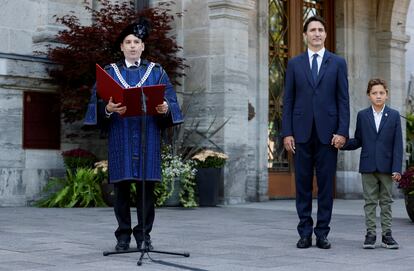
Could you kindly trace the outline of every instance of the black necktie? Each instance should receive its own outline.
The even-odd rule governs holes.
[[[316,83],[318,75],[318,65],[317,60],[318,54],[315,53],[313,56],[312,64],[311,69],[312,76],[314,80],[315,84]]]

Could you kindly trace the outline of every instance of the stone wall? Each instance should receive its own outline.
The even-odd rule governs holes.
[[[267,139],[267,83],[268,79],[267,60],[267,30],[258,29],[258,25],[267,28],[267,3],[261,7],[256,1],[243,1],[194,0],[190,1],[177,1],[176,10],[184,12],[184,16],[176,21],[176,32],[178,40],[183,45],[183,55],[189,67],[186,71],[186,76],[183,80],[183,86],[177,89],[184,103],[191,101],[190,110],[186,117],[186,126],[198,122],[200,131],[206,131],[211,124],[216,127],[227,121],[226,125],[214,136],[213,141],[225,151],[230,157],[225,169],[221,195],[223,203],[239,203],[248,200],[262,200],[267,199],[266,137]],[[249,121],[249,108],[250,107],[251,118]]]
[[[30,204],[38,197],[41,190],[46,183],[50,176],[64,175],[63,163],[60,154],[61,150],[46,150],[22,149],[23,129],[23,103],[22,99],[24,91],[52,92],[56,90],[55,86],[51,84],[46,69],[54,65],[42,56],[36,56],[35,51],[44,51],[47,44],[54,44],[57,31],[63,29],[55,21],[54,15],[60,16],[73,11],[80,17],[83,23],[91,22],[83,6],[83,0],[61,0],[47,1],[22,0],[18,1],[2,1],[2,7],[0,11],[0,125],[1,132],[0,137],[0,206],[22,206]],[[62,137],[62,149],[75,147],[88,143],[76,142]],[[65,126],[61,129],[66,132],[71,130],[71,126]],[[18,11],[18,20],[15,19]]]

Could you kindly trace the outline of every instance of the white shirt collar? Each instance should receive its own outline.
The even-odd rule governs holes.
[[[377,115],[382,115],[385,108],[385,103],[381,111],[380,112],[376,112],[373,106],[372,107],[373,113]]]
[[[308,56],[311,60],[312,58],[315,53],[319,55],[317,56],[320,56],[321,60],[323,57],[325,52],[325,48],[323,47],[322,49],[317,52],[315,52],[308,48],[307,50],[308,54]]]
[[[129,68],[132,66],[136,66],[139,67],[140,63],[141,60],[139,58],[135,63],[131,63],[127,61],[129,60],[125,59],[125,63],[128,69]]]

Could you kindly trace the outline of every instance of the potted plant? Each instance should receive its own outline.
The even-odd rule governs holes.
[[[77,170],[79,168],[93,168],[94,164],[97,160],[96,156],[91,152],[80,148],[75,148],[77,149],[66,150],[68,151],[63,151],[61,155],[62,155],[65,167],[66,167],[67,171],[71,171],[73,172]]]
[[[93,207],[106,206],[102,198],[101,182],[103,178],[103,173],[93,168],[94,164],[97,159],[95,155],[91,152],[80,148],[77,148],[61,152],[66,169],[66,175],[64,178],[52,177],[44,188],[44,192],[47,194],[46,198],[40,200],[35,204],[40,207]]]
[[[109,206],[113,206],[115,198],[114,188],[113,184],[108,182],[108,160],[103,160],[96,162],[94,165],[94,172],[98,177],[99,178],[102,192],[102,196],[105,203]]]
[[[192,158],[196,163],[197,170],[196,179],[198,193],[199,205],[202,206],[216,206],[219,201],[219,194],[220,184],[223,177],[223,168],[228,157],[228,156],[221,152],[211,150],[205,149],[193,156]]]
[[[414,165],[412,165],[408,167],[408,168],[402,175],[402,177],[398,184],[398,188],[400,188],[403,192],[404,193],[406,209],[409,217],[414,223]]]
[[[177,206],[181,205],[188,208],[196,207],[197,203],[195,199],[195,178],[196,170],[194,166],[194,162],[190,160],[185,160],[179,155],[172,154],[171,150],[171,146],[167,145],[163,147],[161,158],[162,160],[162,182],[156,184],[154,191],[156,198],[156,206]]]

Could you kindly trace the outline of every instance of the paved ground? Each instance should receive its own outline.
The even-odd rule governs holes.
[[[174,208],[165,208],[157,209],[156,220],[152,236],[155,249],[180,252],[187,251],[191,253],[190,258],[154,253],[149,254],[156,261],[151,261],[146,257],[142,266],[136,266],[139,253],[103,256],[102,251],[112,249],[115,243],[113,235],[115,220],[112,209],[108,208],[72,209],[0,208],[0,270],[42,270],[46,271],[125,270],[290,270],[332,270],[337,271],[376,270],[414,271],[414,224],[407,217],[402,199],[394,202],[394,235],[402,247],[398,250],[389,250],[378,247],[374,250],[363,250],[362,245],[364,235],[363,202],[359,200],[336,200],[330,237],[333,247],[329,250],[322,250],[315,247],[304,250],[296,249],[295,244],[298,238],[296,231],[297,218],[292,200],[280,200],[261,203],[253,203],[226,207],[186,209]]]

